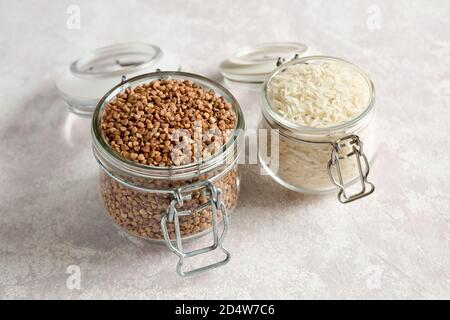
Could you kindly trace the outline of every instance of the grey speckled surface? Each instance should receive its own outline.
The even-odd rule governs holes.
[[[448,1],[301,1],[247,1],[243,4],[227,1],[166,1],[116,1],[12,1],[0,0],[0,101],[0,147],[0,297],[5,298],[280,298],[450,298],[450,125],[450,6]],[[93,47],[130,40],[148,41],[179,53],[184,69],[219,79],[217,64],[238,47],[251,43],[287,40],[302,41],[327,54],[349,59],[369,71],[376,85],[378,99],[380,151],[372,177],[378,189],[370,198],[346,206],[338,205],[334,197],[307,196],[287,191],[267,177],[259,176],[257,167],[243,167],[241,200],[231,219],[232,229],[225,245],[233,252],[233,260],[225,267],[191,279],[181,279],[174,274],[175,257],[165,249],[131,241],[115,229],[107,216],[102,213],[97,193],[97,166],[90,149],[89,120],[69,114],[55,90],[55,79],[70,62]],[[258,93],[232,89],[243,105],[250,127],[255,127],[258,116]],[[73,2],[81,7],[81,30],[66,29],[66,8]],[[80,266],[81,288],[72,290],[66,284],[69,274],[65,272],[70,265]]]

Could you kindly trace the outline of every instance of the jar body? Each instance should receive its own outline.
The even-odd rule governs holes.
[[[364,197],[374,191],[374,185],[367,180],[370,164],[374,162],[377,150],[376,119],[374,106],[375,98],[375,91],[372,81],[361,69],[349,62],[338,58],[325,56],[296,57],[289,62],[280,64],[263,85],[262,96],[262,117],[259,127],[268,134],[266,150],[259,148],[259,159],[261,164],[270,175],[278,182],[291,190],[308,193],[322,193],[339,190],[338,196],[339,202],[346,203]],[[312,70],[299,74],[297,70],[290,74],[293,78],[291,79],[286,70],[297,65],[319,65],[325,63],[340,64],[344,69],[338,68],[330,72],[341,73],[346,76],[335,81],[341,85],[357,91],[360,95],[352,93],[351,98],[344,97],[342,101],[338,89],[327,86],[334,81],[332,75],[320,69],[316,69],[316,75]],[[279,76],[285,76],[286,87],[275,82],[279,87],[277,92],[280,96],[289,93],[286,97],[280,99],[272,97],[271,84]],[[294,78],[299,75],[304,80],[312,83],[311,88],[305,88],[301,95],[296,90],[305,86]],[[359,181],[361,187],[349,193],[347,188]],[[345,111],[346,107],[356,109],[359,113]],[[293,112],[298,106],[302,107],[297,115]],[[301,117],[309,120],[305,123]],[[356,76],[359,81],[352,81]],[[308,99],[313,96],[317,99]]]
[[[277,182],[290,189],[295,191],[314,194],[331,192],[337,190],[337,186],[332,183],[328,170],[328,165],[333,153],[333,143],[339,139],[351,135],[357,135],[363,143],[363,151],[371,165],[375,161],[378,144],[376,132],[376,117],[373,109],[364,119],[365,123],[358,128],[352,127],[338,131],[311,135],[298,132],[292,134],[275,125],[269,123],[267,119],[263,116],[260,122],[260,128],[269,134],[271,130],[278,130],[278,142],[272,142],[273,137],[267,139],[267,154],[259,153],[259,159],[262,166]],[[347,187],[357,182],[359,177],[358,165],[354,158],[347,157],[340,160],[341,172]],[[350,146],[345,146],[342,151],[346,154],[350,152]],[[273,158],[278,156],[277,165],[273,165]],[[336,168],[331,171],[336,175]]]
[[[181,72],[155,72],[130,79],[111,89],[100,101],[94,114],[92,128],[94,154],[100,166],[100,197],[107,213],[120,228],[135,236],[159,242],[165,241],[170,247],[168,240],[178,240],[196,237],[208,233],[216,223],[221,222],[225,210],[229,213],[235,208],[239,192],[238,158],[240,154],[239,137],[246,126],[239,104],[229,91],[213,81],[197,75]],[[161,79],[179,79],[193,81],[206,90],[211,89],[231,104],[237,118],[236,129],[227,134],[228,138],[216,153],[198,161],[177,166],[150,166],[136,163],[122,157],[107,144],[100,129],[101,121],[106,105],[119,94],[131,87]],[[180,247],[177,252],[182,252]],[[174,220],[179,226],[175,225]]]
[[[238,166],[234,165],[217,169],[210,173],[202,175],[195,179],[166,179],[138,178],[114,169],[107,172],[103,167],[100,171],[100,195],[104,208],[115,224],[128,233],[148,240],[159,241],[164,240],[161,225],[161,220],[167,213],[173,199],[173,194],[166,191],[187,186],[204,181],[210,180],[216,188],[221,189],[221,199],[227,209],[228,214],[232,212],[237,202],[239,191],[239,183]],[[196,211],[199,208],[208,204],[210,197],[207,187],[203,186],[193,191],[183,192],[183,196],[192,198],[184,202],[183,206],[176,208],[181,211],[191,210],[191,214],[180,217],[180,231],[183,239],[190,239],[208,233],[212,227],[211,207]],[[175,240],[175,227],[173,222],[169,222],[167,226],[170,239]],[[219,221],[223,218],[220,208],[217,212]]]

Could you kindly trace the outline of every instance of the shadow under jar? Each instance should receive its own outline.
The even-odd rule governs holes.
[[[117,226],[135,236],[157,243],[164,243],[180,258],[176,269],[179,275],[188,276],[220,266],[228,262],[231,254],[222,245],[228,226],[228,214],[233,211],[237,201],[239,192],[239,178],[237,161],[240,154],[239,138],[245,126],[244,120],[239,104],[229,91],[209,79],[193,74],[181,72],[156,72],[139,76],[123,82],[111,90],[100,100],[93,117],[92,129],[94,154],[100,166],[100,194],[104,207]],[[236,128],[228,133],[228,139],[214,154],[191,163],[167,166],[152,166],[135,162],[125,158],[110,146],[107,142],[101,128],[102,117],[109,102],[128,88],[133,88],[155,80],[177,80],[192,81],[202,89],[214,91],[217,96],[221,96],[229,104],[236,117]],[[220,248],[225,255],[224,259],[196,269],[184,271],[183,265],[186,259]],[[212,232],[214,242],[211,246],[187,252],[183,251],[183,242],[195,239]]]
[[[341,59],[324,56],[310,56],[312,57],[295,58],[289,62],[280,65],[264,83],[262,93],[262,117],[259,127],[273,133],[267,135],[267,152],[259,152],[260,162],[264,168],[277,182],[292,190],[305,193],[319,194],[338,191],[338,200],[342,203],[347,203],[369,195],[374,191],[374,185],[367,180],[369,168],[375,160],[377,147],[375,108],[374,110],[375,93],[373,84],[367,75],[360,69],[351,63]],[[292,121],[279,113],[271,102],[268,93],[274,79],[290,67],[300,64],[323,64],[326,63],[335,63],[350,69],[359,76],[367,91],[367,100],[362,106],[362,112],[342,123],[319,127],[303,125]]]

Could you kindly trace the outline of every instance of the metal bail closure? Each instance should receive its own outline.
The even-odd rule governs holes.
[[[168,213],[161,219],[161,225],[164,238],[167,246],[172,251],[180,258],[176,268],[177,273],[183,277],[191,276],[202,272],[216,268],[225,264],[230,260],[230,254],[223,246],[223,241],[227,232],[229,227],[227,211],[225,204],[221,199],[221,189],[214,186],[211,182],[207,180],[203,183],[211,195],[208,202],[194,210],[178,211],[177,206],[183,206],[184,200],[190,200],[192,195],[182,195],[182,188],[177,189],[174,193],[174,197],[168,209]],[[214,243],[210,246],[187,252],[184,252],[182,246],[182,240],[180,228],[180,217],[190,215],[199,212],[208,208],[211,207],[213,237]],[[218,248],[226,254],[223,260],[201,267],[187,271],[183,271],[183,266],[185,259],[194,257],[198,255],[212,251]],[[168,232],[167,223],[173,221],[175,229],[175,239],[171,240]],[[217,210],[221,210],[223,219],[223,232],[219,235],[218,223],[219,225]],[[173,245],[172,241],[176,242]]]
[[[375,190],[375,186],[370,182],[367,179],[369,172],[369,164],[367,158],[363,152],[363,143],[357,135],[350,135],[337,140],[333,144],[333,152],[332,150],[331,158],[328,163],[328,173],[331,180],[340,190],[337,197],[341,203],[348,203],[364,197],[370,194]],[[361,184],[361,188],[360,192],[350,195],[346,191],[341,169],[339,161],[353,156],[356,158],[359,174],[359,179]],[[344,155],[341,154],[345,146],[351,147],[351,151]],[[338,181],[335,177],[332,170],[332,166],[335,166],[338,178]],[[363,159],[364,169],[362,165],[361,159]]]

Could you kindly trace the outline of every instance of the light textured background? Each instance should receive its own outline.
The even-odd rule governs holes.
[[[448,1],[239,1],[12,1],[0,0],[0,298],[9,298],[306,298],[450,298],[450,125],[450,5]],[[90,149],[89,120],[69,114],[55,89],[55,80],[69,63],[92,48],[130,40],[148,41],[179,54],[184,68],[219,80],[218,63],[241,45],[272,41],[301,41],[327,54],[346,58],[367,69],[375,82],[380,123],[379,136],[381,141],[378,160],[372,174],[377,190],[370,198],[343,206],[333,197],[307,196],[288,191],[266,177],[260,176],[256,167],[243,167],[241,200],[231,219],[232,229],[226,245],[234,255],[232,261],[225,267],[191,279],[181,279],[173,272],[177,258],[164,248],[131,241],[117,231],[107,216],[102,213],[97,193],[97,166]],[[243,107],[250,127],[254,127],[259,116],[259,93],[233,89]],[[81,30],[66,29],[66,7],[77,3],[81,9]],[[81,267],[81,290],[71,290],[66,287],[67,269],[71,264]]]

